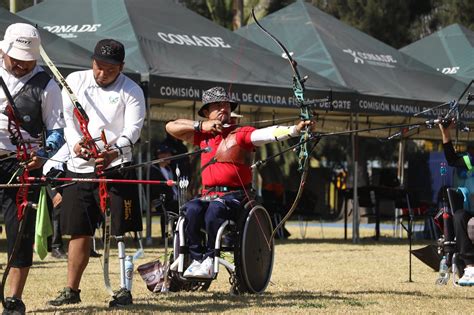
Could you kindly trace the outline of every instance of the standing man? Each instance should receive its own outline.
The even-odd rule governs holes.
[[[39,49],[41,41],[37,29],[28,24],[17,23],[9,26],[6,30],[4,38],[0,44],[1,54],[1,62],[0,74],[14,100],[16,108],[15,118],[20,124],[24,140],[43,141],[43,148],[34,147],[26,164],[20,165],[14,153],[17,149],[10,139],[9,125],[11,121],[5,112],[8,101],[4,90],[0,88],[0,183],[8,183],[17,170],[28,169],[31,176],[41,176],[41,168],[46,158],[54,154],[63,144],[63,133],[64,121],[62,115],[62,102],[60,88],[43,69],[37,65],[37,61],[40,57]],[[12,261],[9,276],[10,297],[6,298],[3,314],[25,314],[25,306],[22,300],[22,294],[32,262],[35,220],[35,211],[28,211],[29,215],[23,217],[26,228],[16,255]],[[5,222],[7,237],[8,257],[11,257],[18,232],[19,224],[17,213],[16,196],[18,189],[5,189],[0,196]],[[38,189],[30,187],[27,201],[37,202],[39,193]]]
[[[65,134],[72,157],[67,164],[67,177],[96,178],[98,171],[105,171],[111,178],[128,179],[136,179],[135,170],[119,170],[122,166],[130,164],[132,160],[132,147],[139,138],[145,115],[145,102],[143,92],[139,86],[121,72],[124,66],[125,50],[121,43],[112,39],[105,39],[97,42],[92,59],[92,70],[80,71],[70,74],[66,80],[89,117],[88,130],[93,139],[101,139],[101,134],[105,132],[105,138],[96,142],[101,151],[98,158],[90,158],[89,148],[84,144],[83,136],[73,112],[74,108],[66,92],[63,90],[64,113],[66,124]],[[103,214],[100,208],[98,184],[82,182],[66,187],[63,192],[61,227],[63,234],[71,235],[68,251],[67,285],[56,299],[49,301],[50,305],[57,306],[81,302],[79,288],[83,273],[89,262],[91,239],[98,224],[103,221]],[[125,249],[122,236],[128,231],[142,231],[141,211],[138,200],[138,189],[137,185],[108,184],[107,188],[110,199],[112,226],[111,234],[117,237],[120,252],[124,253]],[[126,281],[121,279],[122,287],[116,292],[109,306],[119,306],[133,303],[130,289],[122,284]],[[121,257],[121,269],[125,266]],[[124,269],[119,273],[124,276]]]
[[[214,278],[213,269],[214,247],[218,229],[225,220],[233,218],[240,208],[240,203],[246,196],[246,190],[251,188],[252,174],[250,166],[250,160],[251,154],[256,147],[272,142],[285,140],[299,135],[301,130],[307,125],[311,125],[312,121],[303,121],[293,126],[275,126],[259,129],[247,126],[241,127],[229,124],[231,115],[231,111],[235,110],[238,104],[234,102],[222,87],[214,87],[203,92],[201,107],[197,114],[207,119],[196,121],[181,119],[170,122],[166,125],[167,131],[173,136],[204,148],[209,146],[213,150],[201,154],[202,184],[202,197],[191,200],[186,205],[186,227],[185,231],[189,246],[189,250],[193,261],[184,273],[184,277],[209,278]],[[205,227],[207,234],[207,245],[203,246],[201,228]]]

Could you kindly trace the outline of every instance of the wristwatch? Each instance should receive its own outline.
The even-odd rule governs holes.
[[[193,126],[194,130],[197,132],[201,132],[202,126],[202,121],[196,120],[198,121],[194,121]]]

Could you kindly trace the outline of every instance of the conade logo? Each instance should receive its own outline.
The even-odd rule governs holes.
[[[457,74],[457,73],[460,69],[460,67],[459,66],[456,66],[452,67],[436,68],[438,69],[436,70],[444,74]]]
[[[81,25],[78,24],[74,25],[54,25],[44,26],[43,28],[48,31],[52,33],[54,33],[64,38],[75,38],[77,37],[76,33],[86,33],[97,32],[98,30],[101,26],[101,24],[83,24]]]
[[[158,32],[157,34],[160,39],[169,44],[185,45],[190,46],[196,46],[217,48],[218,47],[227,48],[231,48],[231,45],[226,43],[223,38],[215,36],[201,36],[193,35],[177,34]]]
[[[381,66],[385,67],[394,68],[397,61],[392,55],[386,54],[379,54],[357,51],[350,49],[343,49],[342,51],[350,55],[354,58],[354,63],[366,64],[365,63],[376,66]]]

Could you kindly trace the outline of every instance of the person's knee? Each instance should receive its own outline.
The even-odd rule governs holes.
[[[189,219],[190,218],[196,217],[201,215],[204,210],[204,208],[202,204],[198,202],[194,201],[191,201],[187,203],[185,207],[185,217]]]
[[[191,222],[196,222],[200,221],[199,218],[200,216],[201,218],[201,213],[200,209],[194,208],[190,208],[188,212],[187,210],[185,216],[185,220],[186,224],[189,224]]]
[[[220,202],[214,202],[209,205],[209,206],[205,214],[206,221],[215,219],[216,218],[220,218],[224,219],[229,218],[229,210],[226,205]]]

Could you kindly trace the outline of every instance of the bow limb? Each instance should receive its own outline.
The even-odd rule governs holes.
[[[279,229],[282,228],[285,223],[291,216],[295,210],[302,196],[306,180],[308,173],[308,168],[309,164],[307,161],[304,166],[304,169],[301,175],[300,182],[297,194],[290,208],[287,213],[281,220],[275,228],[274,228],[270,237],[271,241],[275,236]]]
[[[273,40],[276,42],[279,47],[283,50],[285,54],[284,58],[288,60],[293,71],[295,81],[298,86],[298,91],[297,95],[295,92],[295,95],[299,101],[303,101],[304,99],[303,95],[304,91],[304,85],[303,87],[304,80],[302,80],[298,70],[297,68],[297,64],[293,59],[290,53],[281,41],[280,41],[260,24],[260,23],[257,19],[253,8],[252,11],[252,16],[255,22],[259,28]]]
[[[258,27],[274,41],[276,42],[278,46],[282,49],[290,65],[293,72],[293,93],[296,99],[297,104],[300,108],[300,119],[304,121],[312,119],[312,114],[308,106],[304,101],[304,94],[305,88],[304,83],[307,79],[301,77],[297,67],[297,64],[294,60],[286,47],[273,35],[260,24],[255,15],[254,9],[252,9],[252,16]],[[310,151],[308,148],[308,139],[310,139],[310,126],[306,125],[303,133],[300,138],[300,144],[298,151],[298,171],[302,172],[299,188],[295,199],[288,212],[273,231],[270,240],[274,237],[276,233],[291,216],[295,210],[302,195],[308,171],[308,162]]]
[[[91,154],[91,158],[98,158],[100,151],[94,139],[91,135],[88,129],[89,118],[70,86],[44,50],[42,46],[40,46],[40,53],[43,59],[57,80],[66,92],[73,106],[73,113],[79,125],[84,141],[83,146],[87,148]],[[107,183],[103,181],[99,183],[99,192],[100,206],[101,210],[104,214],[104,244],[103,267],[104,283],[107,291],[111,296],[115,296],[110,284],[109,269],[111,222],[110,198],[107,187]],[[105,178],[102,171],[98,171],[97,174],[100,178]]]

